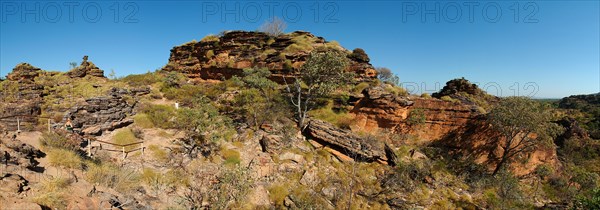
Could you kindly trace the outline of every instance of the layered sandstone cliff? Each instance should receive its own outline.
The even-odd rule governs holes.
[[[336,49],[346,52],[351,62],[347,70],[357,73],[359,80],[370,80],[376,77],[376,72],[363,50],[352,52],[346,50],[334,42],[329,42],[308,32],[297,31],[292,33],[273,37],[261,32],[232,31],[219,36],[209,36],[199,42],[191,42],[172,48],[168,64],[162,70],[180,72],[193,79],[218,80],[226,79],[235,75],[240,76],[245,68],[258,67],[267,67],[272,73],[272,80],[283,83],[283,76],[291,80],[306,60],[311,50],[324,49]]]

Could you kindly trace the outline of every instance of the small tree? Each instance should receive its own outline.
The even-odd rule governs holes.
[[[500,135],[495,138],[495,143],[499,145],[502,149],[501,155],[492,175],[496,175],[504,165],[511,162],[519,155],[532,151],[540,146],[552,144],[552,140],[560,131],[560,127],[550,121],[552,117],[552,113],[541,104],[525,97],[509,97],[500,101],[498,105],[492,109],[488,117],[488,121],[491,125]]]
[[[73,69],[77,67],[77,62],[71,62],[69,63],[70,69]]]
[[[278,36],[283,34],[285,29],[286,29],[287,25],[284,20],[283,20],[278,17],[275,17],[271,20],[267,21],[261,26],[259,30],[268,34],[272,36]]]
[[[337,88],[345,84],[353,78],[353,74],[345,71],[348,61],[345,55],[341,52],[332,50],[326,51],[315,51],[311,52],[307,60],[301,68],[300,74],[292,85],[286,83],[286,89],[290,95],[289,97],[291,102],[295,108],[299,127],[303,130],[305,126],[305,120],[307,116],[307,112],[315,108],[316,104],[316,99],[322,98],[327,96]]]
[[[242,112],[246,119],[247,123],[255,126],[256,128],[269,120],[274,120],[278,118],[282,112],[281,102],[286,102],[282,100],[276,83],[269,79],[271,75],[270,71],[265,68],[251,68],[247,69],[244,69],[244,76],[242,79],[245,88],[235,98],[236,109]]]
[[[395,85],[395,86],[399,86],[399,77],[392,72],[389,68],[383,67],[379,67],[376,69],[378,74],[378,79],[382,82]]]

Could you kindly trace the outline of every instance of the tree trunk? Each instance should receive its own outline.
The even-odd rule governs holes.
[[[505,154],[504,154],[501,159],[501,160],[497,165],[494,170],[492,174],[492,176],[495,176],[506,162],[508,159],[507,155]]]

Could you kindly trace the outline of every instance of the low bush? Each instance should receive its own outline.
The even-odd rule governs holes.
[[[172,128],[174,124],[173,120],[176,112],[174,107],[169,105],[148,105],[142,108],[141,109],[142,113],[148,114],[147,115],[152,123],[153,124],[159,128],[168,129]]]
[[[127,128],[120,130],[116,132],[112,138],[112,142],[116,144],[122,145],[129,144],[136,142],[140,141],[139,140],[131,129]],[[138,145],[129,145],[131,146],[126,146],[125,149],[127,151],[138,148]]]
[[[133,87],[138,87],[152,85],[161,81],[162,79],[160,74],[152,72],[149,72],[145,74],[131,75],[129,75],[119,80],[126,83]]]
[[[44,180],[36,186],[39,187],[39,191],[38,195],[32,198],[32,201],[42,206],[55,209],[66,209],[67,199],[69,196],[67,192],[67,188],[71,185],[71,180],[66,178],[56,177],[57,178],[52,178]]]
[[[81,169],[83,165],[82,159],[78,154],[73,151],[68,150],[64,149],[51,149],[46,152],[50,165],[61,167],[69,169]]]
[[[281,207],[284,206],[284,202],[283,204],[285,198],[289,193],[289,186],[285,184],[281,184],[279,185],[274,185],[272,186],[268,189],[269,195],[270,200],[277,206]]]
[[[80,147],[80,141],[76,139],[72,138],[66,138],[66,137],[54,132],[44,132],[41,137],[40,136],[39,142],[42,148],[51,148],[64,149],[72,151],[78,151]]]
[[[202,38],[200,42],[210,42],[219,41],[219,36],[211,34],[208,35]]]
[[[227,165],[239,165],[241,161],[240,157],[240,153],[238,151],[231,149],[227,149],[220,152],[222,156],[225,160],[224,164]]]
[[[93,163],[88,164],[88,168],[85,177],[88,182],[93,183],[97,183],[107,187],[112,188],[120,192],[125,193],[130,192],[135,189],[139,186],[140,178],[139,174],[134,171],[106,163],[97,164]]]
[[[153,128],[154,126],[153,122],[152,121],[148,115],[144,113],[139,113],[134,116],[133,115],[134,123],[134,124],[142,128]]]

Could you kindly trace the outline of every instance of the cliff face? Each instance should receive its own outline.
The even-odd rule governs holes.
[[[283,84],[283,76],[290,79],[306,60],[311,50],[328,48],[341,50],[347,52],[351,62],[347,70],[357,73],[359,80],[369,80],[376,77],[376,72],[369,62],[368,56],[365,60],[366,54],[358,56],[342,48],[334,42],[327,42],[323,37],[317,37],[311,33],[298,31],[289,34],[273,37],[261,32],[231,31],[220,37],[209,37],[202,41],[189,43],[172,48],[168,64],[162,70],[180,72],[192,79],[220,80],[229,78],[235,75],[241,75],[244,68],[257,67],[267,67],[272,73],[271,79]]]
[[[502,151],[500,146],[505,140],[485,122],[482,114],[476,106],[457,102],[453,102],[435,99],[401,97],[385,92],[380,86],[363,90],[364,98],[359,100],[352,111],[355,115],[355,126],[362,130],[373,131],[380,129],[388,129],[395,133],[412,134],[425,144],[430,144],[447,148],[451,153],[458,154],[462,157],[471,158],[474,162],[485,165],[491,169],[496,165]],[[511,165],[513,172],[517,175],[524,175],[532,172],[539,164],[547,164],[560,169],[555,148],[539,148],[528,154],[528,162],[516,162]],[[418,123],[413,123],[414,119],[417,113],[424,118]]]
[[[416,98],[400,97],[386,92],[380,87],[365,89],[363,93],[365,97],[359,100],[352,111],[356,116],[356,122],[359,127],[366,130],[371,130],[379,128],[389,129],[395,132],[408,133],[415,135],[423,139],[436,140],[441,138],[450,132],[465,126],[469,120],[474,119],[479,114],[476,107],[435,99]],[[412,113],[417,113],[421,111],[424,118],[423,123],[415,124],[411,124],[408,119]]]

